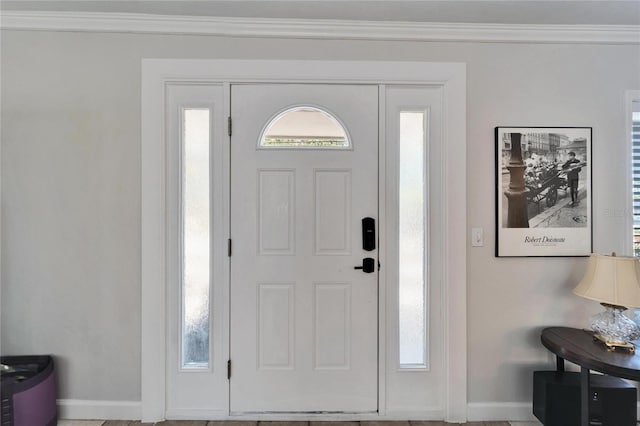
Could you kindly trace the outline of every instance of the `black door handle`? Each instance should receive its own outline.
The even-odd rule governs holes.
[[[375,271],[375,259],[371,258],[365,258],[364,257],[362,266],[355,266],[354,269],[362,269],[364,273],[371,273]]]

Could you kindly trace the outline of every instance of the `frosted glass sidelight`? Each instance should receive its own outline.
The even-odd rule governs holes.
[[[308,106],[298,106],[287,110],[277,115],[265,128],[260,139],[260,147],[265,148],[340,149],[350,148],[349,139],[345,130],[338,120],[330,113],[319,108]]]
[[[404,112],[400,112],[399,174],[399,363],[401,368],[425,368],[427,363],[426,350],[426,295],[425,232],[426,228],[425,207],[426,174],[425,165],[425,112]]]
[[[181,222],[182,230],[182,358],[181,367],[185,369],[209,368],[210,318],[209,314],[210,276],[210,144],[210,110],[201,108],[183,109],[182,175],[181,184],[182,208]]]

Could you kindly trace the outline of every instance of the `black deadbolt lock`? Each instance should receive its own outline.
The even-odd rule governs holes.
[[[375,219],[370,217],[366,217],[362,219],[362,246],[363,250],[368,251],[374,251],[376,243],[375,234]]]

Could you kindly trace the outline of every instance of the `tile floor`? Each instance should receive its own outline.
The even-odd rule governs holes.
[[[330,421],[324,422],[277,422],[273,421],[267,422],[237,421],[165,421],[163,422],[155,423],[155,426],[446,426],[451,424],[435,421],[373,421],[351,422],[334,422]],[[138,421],[113,421],[91,420],[58,420],[58,426],[152,426],[151,422],[142,424]],[[466,426],[541,426],[540,422],[499,422],[472,422],[463,424]]]

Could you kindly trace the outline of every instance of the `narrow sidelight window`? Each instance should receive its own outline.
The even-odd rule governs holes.
[[[426,283],[427,271],[425,260],[427,236],[426,227],[426,115],[425,111],[400,111],[399,202],[399,354],[400,368],[427,368],[427,358]]]
[[[182,337],[181,368],[186,369],[209,369],[210,339],[209,294],[210,284],[210,119],[210,110],[203,108],[184,108],[182,122],[183,128],[181,176],[181,250],[182,310],[181,314],[182,326]]]

